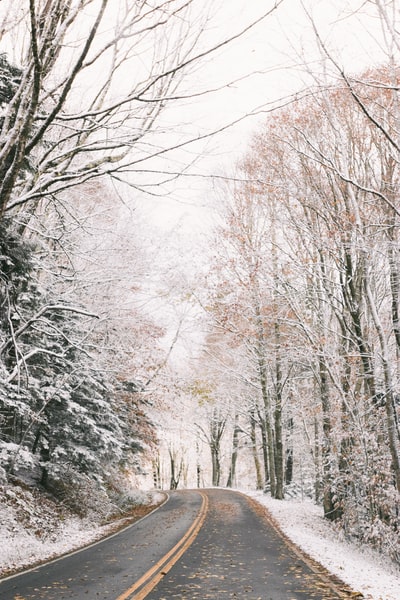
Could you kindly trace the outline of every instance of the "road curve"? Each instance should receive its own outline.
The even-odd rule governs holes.
[[[331,600],[350,597],[345,591],[341,592],[325,574],[303,559],[297,551],[292,549],[266,518],[264,509],[241,493],[225,490],[188,490],[170,493],[169,501],[145,518],[112,537],[74,554],[11,578],[0,581],[0,600],[145,600],[222,600],[230,598],[242,600]]]
[[[340,590],[340,584],[332,579],[320,566],[303,556],[300,551],[287,542],[266,517],[266,511],[257,503],[242,494],[233,491],[213,489],[207,491],[209,505],[207,517],[198,535],[181,559],[147,596],[145,600],[223,600],[227,599],[248,600],[331,600],[350,597],[350,591]],[[140,600],[133,596],[128,600]]]
[[[0,581],[0,600],[115,600],[125,592],[179,543],[198,517],[203,503],[202,495],[195,491],[184,491],[172,494],[167,502],[144,518],[115,535],[78,552],[12,577]]]

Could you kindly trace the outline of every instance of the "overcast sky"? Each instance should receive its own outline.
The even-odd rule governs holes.
[[[164,117],[167,128],[200,136],[252,113],[257,115],[244,119],[224,132],[197,144],[190,145],[182,152],[171,154],[165,164],[166,168],[179,170],[188,161],[196,161],[188,173],[219,174],[230,168],[245,153],[247,143],[260,122],[267,117],[266,111],[289,95],[310,85],[314,76],[318,77],[322,70],[321,59],[310,19],[311,14],[319,33],[337,61],[349,72],[358,72],[367,66],[383,61],[383,54],[379,48],[380,29],[378,21],[367,15],[368,4],[363,0],[284,0],[272,16],[262,21],[244,36],[211,56],[184,81],[184,90],[197,92],[214,88],[222,88],[215,92],[170,107]],[[210,220],[210,212],[206,207],[210,199],[210,181],[202,177],[196,178],[185,176],[169,187],[170,197],[145,203],[155,224],[165,230],[176,230],[177,224],[184,229],[207,227]],[[210,41],[224,39],[259,17],[273,4],[272,0],[217,0],[207,34]]]

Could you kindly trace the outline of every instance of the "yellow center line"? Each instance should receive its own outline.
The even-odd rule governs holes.
[[[204,522],[208,508],[208,498],[203,492],[199,492],[202,497],[202,504],[198,516],[185,534],[173,548],[126,591],[116,598],[116,600],[143,600],[180,558],[193,542]],[[134,594],[139,588],[143,588],[135,594]]]

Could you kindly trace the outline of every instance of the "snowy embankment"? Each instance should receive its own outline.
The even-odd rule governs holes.
[[[267,508],[284,533],[310,556],[347,584],[356,592],[360,592],[366,600],[400,600],[400,568],[388,559],[369,549],[358,547],[354,544],[342,539],[331,523],[324,518],[322,508],[317,506],[310,501],[303,501],[289,500],[281,501],[275,500],[261,492],[244,492]]]
[[[0,491],[0,578],[17,571],[65,554],[96,541],[114,532],[121,523],[127,523],[134,518],[135,508],[119,522],[114,520],[105,525],[99,525],[95,518],[80,518],[62,509],[48,499],[30,491],[15,487],[3,486]],[[165,499],[165,494],[138,491],[131,496],[132,506],[136,506],[139,517],[144,506],[144,513],[150,507],[160,503]]]

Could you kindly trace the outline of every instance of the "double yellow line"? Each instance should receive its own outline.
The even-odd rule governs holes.
[[[208,498],[203,492],[199,492],[202,497],[202,504],[198,515],[193,523],[186,533],[172,549],[127,590],[119,596],[116,600],[143,600],[157,584],[168,572],[180,558],[193,542],[204,522],[208,508]]]

